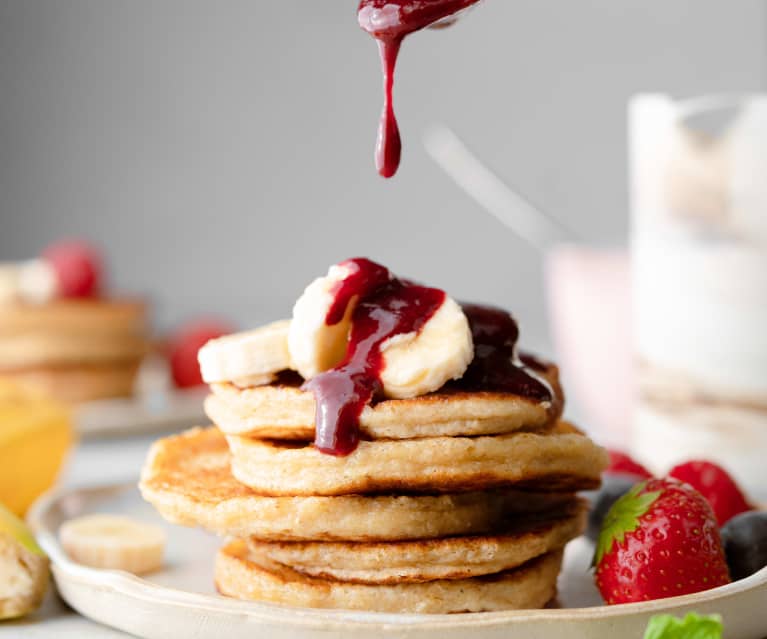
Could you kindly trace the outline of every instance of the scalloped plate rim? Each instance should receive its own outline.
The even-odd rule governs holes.
[[[58,542],[54,531],[48,529],[44,522],[45,515],[63,499],[75,495],[92,496],[95,492],[115,494],[137,487],[134,482],[51,491],[37,500],[28,514],[28,521],[41,546],[51,559],[55,580],[90,586],[109,587],[116,593],[133,599],[147,601],[157,605],[202,610],[215,614],[245,615],[262,619],[266,622],[288,623],[310,629],[327,629],[328,624],[339,624],[348,632],[369,627],[416,630],[420,628],[437,629],[446,627],[468,629],[489,626],[570,621],[586,622],[637,615],[656,614],[734,599],[741,595],[763,590],[767,599],[767,567],[745,579],[707,591],[652,601],[618,605],[575,608],[556,608],[442,615],[389,613],[300,608],[268,603],[241,601],[224,597],[191,592],[153,583],[123,571],[98,569],[79,565],[68,558]]]

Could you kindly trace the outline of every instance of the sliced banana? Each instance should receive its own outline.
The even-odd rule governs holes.
[[[442,305],[418,332],[397,335],[384,342],[381,348],[385,365],[381,374],[381,380],[387,397],[398,399],[420,396],[437,390],[450,380],[460,378],[472,361],[474,353],[472,335],[468,321],[461,308],[452,298],[446,297]]]
[[[288,336],[288,347],[295,369],[306,379],[310,379],[319,373],[334,367],[342,360],[346,353],[352,313],[357,302],[357,298],[352,298],[346,309],[343,319],[336,324],[326,325],[326,317],[334,299],[334,289],[353,272],[342,263],[331,266],[327,275],[316,279],[308,286],[296,302],[293,309],[293,315]]]
[[[461,378],[473,357],[473,342],[468,321],[459,305],[447,296],[442,305],[419,332],[397,335],[384,342],[382,349],[385,365],[381,375],[385,396],[393,398],[409,398],[435,391],[452,379]],[[295,369],[307,380],[339,363],[346,354],[352,314],[358,299],[352,298],[341,321],[329,327],[325,321],[334,299],[334,290],[351,272],[342,264],[331,266],[327,276],[318,278],[308,286],[295,305],[288,337],[288,346]]]
[[[60,543],[70,558],[79,563],[97,568],[123,570],[135,574],[145,574],[161,567],[166,537],[165,533],[161,528],[118,515],[94,514],[73,519],[64,523],[59,530]]]
[[[21,520],[0,504],[0,620],[20,617],[37,608],[41,603],[47,588],[49,579],[49,561],[36,542],[31,532]]]
[[[57,294],[58,285],[56,273],[53,267],[47,260],[41,259],[26,261],[20,265],[18,285],[21,297],[27,302],[37,304],[43,304],[53,299]]]
[[[281,320],[253,330],[238,333],[211,340],[199,350],[198,358],[203,379],[206,383],[231,382],[242,387],[264,385],[270,383],[279,372],[293,367],[288,346],[288,336],[290,320]]]
[[[57,293],[57,283],[55,271],[49,263],[42,259],[36,259],[23,262],[16,262],[0,263],[0,304],[20,301],[37,304],[43,304],[53,299]]]
[[[13,263],[0,263],[0,304],[12,303],[18,299],[19,291],[19,284],[20,270],[17,264]]]

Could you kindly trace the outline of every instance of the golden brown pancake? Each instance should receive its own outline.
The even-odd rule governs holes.
[[[56,366],[134,361],[144,356],[149,348],[145,336],[131,333],[116,335],[101,334],[49,332],[26,332],[9,336],[0,335],[0,370],[14,370]]]
[[[515,487],[543,491],[571,492],[599,486],[601,473],[608,463],[607,453],[572,425],[560,421],[553,429],[537,432],[518,432],[504,435],[476,437],[439,437],[403,440],[362,441],[353,453],[342,457],[323,454],[311,445],[227,436],[232,456],[232,472],[236,479],[263,495],[336,495],[385,492],[414,493],[454,492]]]
[[[554,421],[560,416],[563,399],[558,380],[558,370],[552,364],[544,375],[554,390],[555,398],[553,402],[543,402],[510,393],[490,392],[471,392],[447,389],[411,399],[389,399],[365,407],[360,417],[360,432],[369,439],[407,439],[423,437],[477,436],[508,433],[523,428],[541,428]],[[229,383],[211,384],[212,395],[206,400],[205,409],[208,416],[226,434],[261,438],[310,441],[314,438],[316,402],[312,393],[300,390],[300,381],[289,383],[284,381],[262,386],[241,388]]]
[[[146,304],[139,300],[68,299],[54,301],[43,304],[12,304],[0,306],[0,335],[10,335],[29,331],[91,333],[141,333],[145,332],[146,316]]]
[[[357,583],[384,584],[417,583],[442,579],[462,579],[501,572],[515,568],[539,556],[562,548],[567,542],[581,534],[584,530],[587,508],[585,504],[575,502],[572,507],[555,514],[518,516],[501,532],[488,536],[461,536],[427,540],[368,543],[338,542],[266,542],[250,539],[249,548],[254,555],[266,557],[271,561],[312,577]]]
[[[572,494],[538,494],[514,491],[473,492],[456,494],[407,496],[385,495],[370,496],[352,495],[337,497],[271,497],[259,495],[234,479],[230,471],[230,453],[224,438],[216,428],[196,428],[181,434],[161,439],[153,444],[142,471],[140,487],[143,496],[170,522],[190,526],[201,526],[219,534],[241,537],[253,536],[261,540],[327,540],[382,541],[439,538],[452,535],[469,535],[487,533],[505,526],[508,519],[516,515],[569,508],[572,503]]]
[[[114,301],[99,299],[60,300],[42,304],[9,304],[0,306],[0,372],[35,390],[65,401],[74,402],[131,395],[140,361],[148,350],[145,304],[138,301]]]
[[[26,388],[69,403],[76,403],[105,398],[130,396],[133,392],[135,379],[140,363],[139,358],[132,361],[121,361],[112,363],[32,368],[20,370],[2,372],[2,376],[12,379]]]
[[[561,564],[562,552],[553,552],[531,561],[517,569],[483,577],[387,585],[360,584],[310,577],[275,563],[249,550],[247,544],[240,540],[234,540],[220,550],[216,558],[215,578],[218,589],[223,594],[241,599],[254,600],[300,607],[333,608],[398,613],[415,613],[438,614],[536,608],[543,607],[556,594],[556,583]]]

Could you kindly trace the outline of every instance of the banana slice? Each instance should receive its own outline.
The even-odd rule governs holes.
[[[37,304],[43,304],[53,299],[58,294],[58,284],[56,272],[52,265],[47,260],[41,259],[26,261],[20,265],[18,284],[20,296],[27,302]]]
[[[0,263],[0,304],[15,302],[18,299],[20,270],[16,263]]]
[[[419,332],[397,335],[384,342],[381,348],[385,365],[381,375],[385,396],[393,398],[407,398],[421,395],[437,390],[450,380],[460,378],[473,358],[473,342],[468,321],[459,305],[447,296],[442,305]],[[325,320],[333,302],[335,290],[352,271],[342,262],[330,268],[327,276],[318,278],[309,285],[296,303],[288,335],[288,348],[295,368],[306,380],[338,364],[346,354],[351,323],[351,317],[358,300],[353,297],[348,304],[343,319],[334,325],[327,325]]]
[[[64,523],[59,530],[60,543],[70,558],[79,563],[98,568],[122,570],[136,574],[143,574],[156,570],[161,566],[166,538],[165,532],[161,528],[122,516],[102,514],[94,514],[73,519]]]
[[[290,320],[281,320],[256,329],[222,337],[210,341],[199,350],[198,358],[203,379],[206,383],[231,382],[238,386],[245,387],[263,385],[272,382],[275,375],[281,371],[292,368],[291,357],[288,347],[288,335]]]
[[[48,585],[49,577],[49,561],[34,539],[31,532],[21,520],[0,504],[0,620],[19,617],[25,615],[38,607],[42,601]]]
[[[16,262],[0,263],[0,303],[8,303],[20,301],[37,304],[41,304],[49,301],[57,295],[57,284],[55,271],[48,262],[42,259],[36,259],[23,262]]]
[[[401,399],[423,395],[437,390],[450,380],[460,378],[472,361],[474,353],[472,335],[468,321],[461,308],[452,298],[446,297],[442,305],[423,327],[420,332],[397,335],[384,342],[381,349],[385,365],[380,376],[386,397]]]
[[[326,317],[335,297],[334,290],[354,271],[344,263],[331,266],[326,276],[315,279],[296,302],[293,309],[293,317],[288,335],[288,348],[296,370],[306,379],[310,379],[319,373],[334,367],[342,360],[346,353],[352,313],[357,302],[356,298],[351,299],[341,320],[333,325],[326,325]]]

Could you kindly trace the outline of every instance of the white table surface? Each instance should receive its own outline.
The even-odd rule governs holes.
[[[139,471],[149,446],[159,435],[113,439],[85,440],[74,451],[61,478],[61,485],[66,487],[119,482],[138,478]],[[86,619],[67,607],[57,596],[55,588],[51,588],[43,606],[35,613],[17,621],[0,623],[0,638],[15,639],[122,639],[132,636]]]

